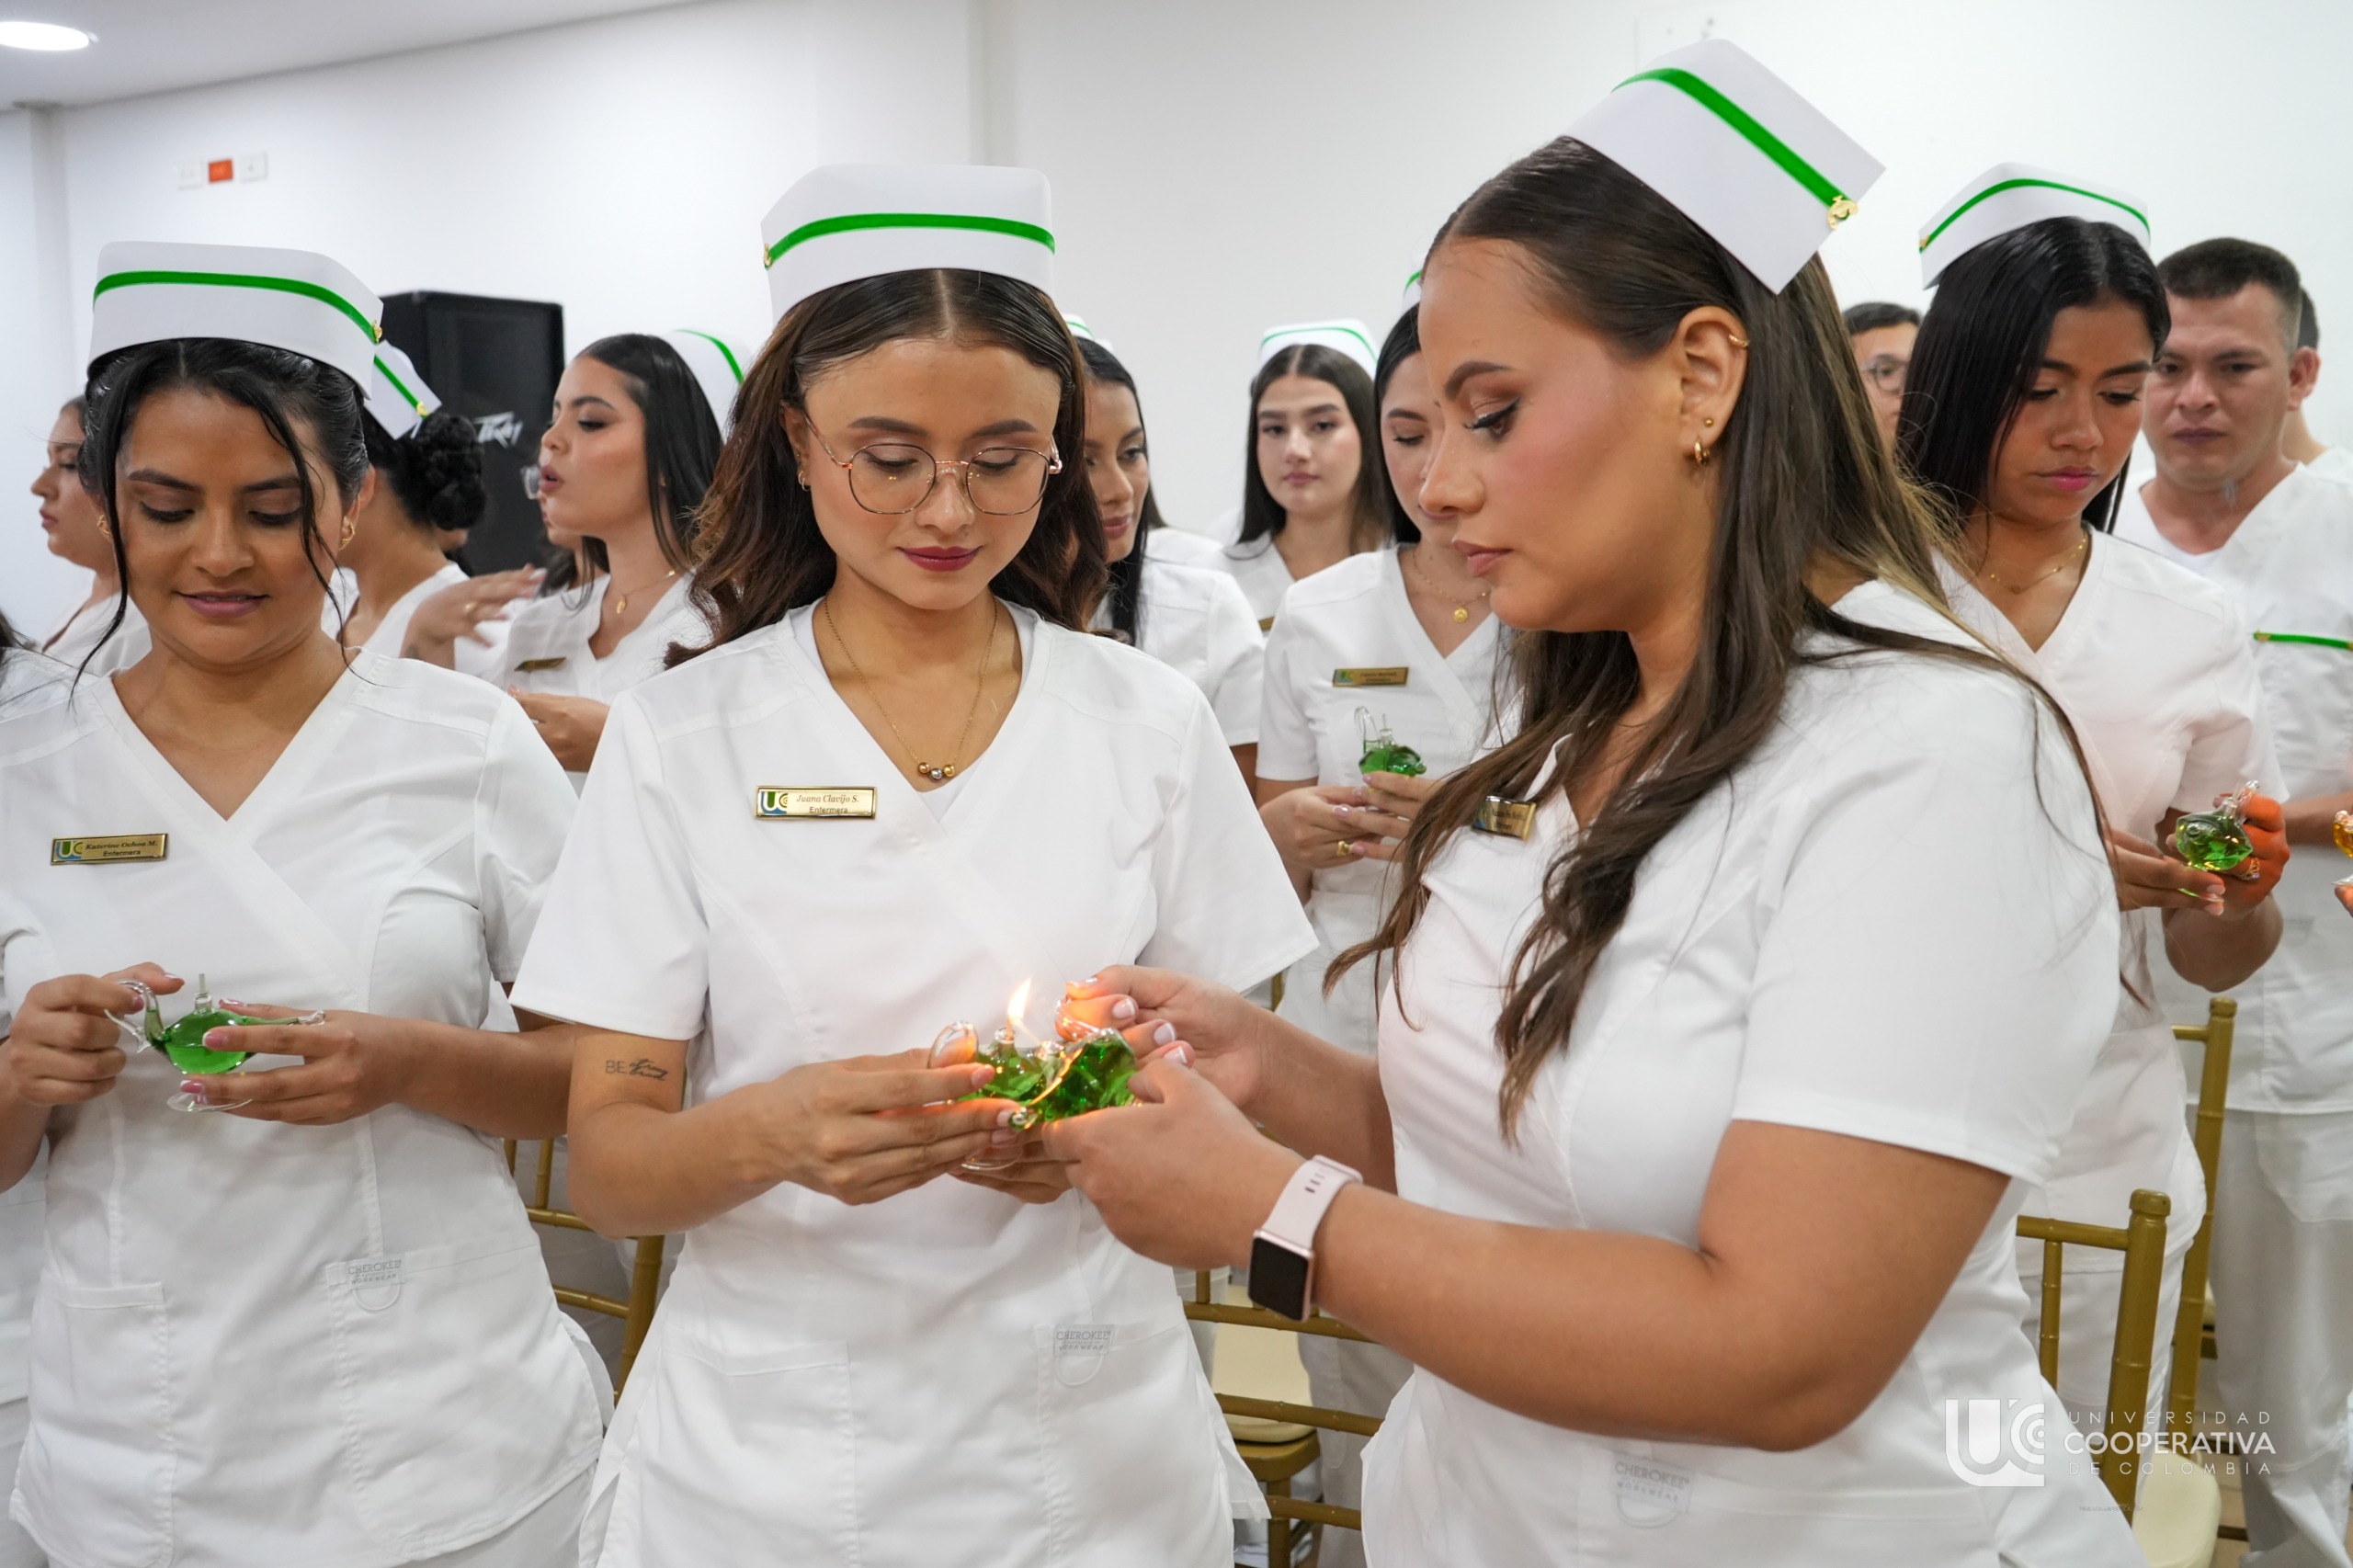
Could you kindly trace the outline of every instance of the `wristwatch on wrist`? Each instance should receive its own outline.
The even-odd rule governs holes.
[[[1320,1155],[1305,1162],[1292,1176],[1267,1221],[1256,1233],[1249,1270],[1248,1293],[1260,1305],[1298,1322],[1308,1318],[1312,1305],[1314,1236],[1328,1208],[1344,1187],[1361,1181],[1359,1172]]]

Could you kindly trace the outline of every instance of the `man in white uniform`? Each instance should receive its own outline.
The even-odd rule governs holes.
[[[2302,288],[2292,263],[2279,252],[2241,240],[2216,238],[2178,251],[2160,265],[2174,322],[2147,389],[2144,431],[2158,473],[2124,501],[2115,530],[2201,573],[2230,594],[2256,641],[2257,666],[2283,778],[2264,781],[2288,798],[2287,832],[2297,852],[2278,892],[2285,929],[2279,951],[2243,993],[2217,1195],[2211,1275],[2217,1314],[2217,1397],[2242,1442],[2267,1436],[2272,1450],[2248,1453],[2242,1472],[2253,1564],[2347,1565],[2347,1405],[2353,1376],[2353,929],[2329,892],[2344,868],[2330,846],[2334,813],[2353,807],[2353,483],[2294,462],[2282,452],[2283,426],[2313,385],[2318,357],[2297,344]],[[2184,1019],[2202,1011],[2202,999],[2159,983],[2173,1013]]]

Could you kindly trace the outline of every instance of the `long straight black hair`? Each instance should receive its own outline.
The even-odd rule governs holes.
[[[662,338],[644,334],[620,334],[598,339],[580,351],[580,357],[594,359],[620,374],[643,420],[648,506],[666,564],[682,572],[692,566],[701,504],[712,480],[722,447],[721,432],[705,393],[676,347]],[[583,538],[581,550],[598,574],[609,572],[609,561],[602,540]]]
[[[78,475],[107,519],[119,585],[114,614],[98,645],[118,632],[128,614],[130,585],[116,476],[121,453],[142,404],[156,393],[184,388],[201,392],[252,409],[276,443],[294,460],[300,500],[300,528],[314,574],[332,599],[330,580],[319,562],[331,557],[318,528],[320,500],[312,483],[310,459],[314,456],[332,476],[345,506],[356,500],[369,470],[360,389],[342,371],[291,351],[234,339],[190,338],[145,343],[124,349],[94,367],[87,387]]]
[[[1402,365],[1422,352],[1418,333],[1418,303],[1408,306],[1388,332],[1379,353],[1373,384],[1373,403],[1376,425],[1373,460],[1379,468],[1392,535],[1402,544],[1419,542],[1421,531],[1392,482],[1378,421],[1387,391]]]
[[[1133,646],[1140,642],[1145,608],[1142,588],[1145,562],[1152,535],[1163,526],[1154,489],[1148,487],[1133,523],[1133,543],[1127,556],[1109,563],[1106,593],[1111,610],[1111,630],[1123,641]],[[1144,425],[1140,397],[1133,377],[1113,352],[1093,338],[1078,337],[1076,343],[1089,380],[1124,387],[1136,399],[1139,426]]]
[[[790,610],[821,598],[834,582],[838,562],[824,536],[782,419],[786,408],[804,408],[805,388],[823,371],[898,339],[937,338],[1006,348],[1057,377],[1061,388],[1052,441],[1063,466],[1047,479],[1032,532],[1020,551],[990,585],[997,597],[1064,628],[1078,630],[1106,583],[1103,534],[1084,465],[1084,370],[1074,340],[1052,301],[1034,286],[996,274],[965,269],[931,269],[888,274],[847,282],[812,295],[785,314],[746,375],[735,404],[738,415],[703,505],[693,597],[714,631],[706,647],[672,647],[673,665],[781,620]]]
[[[2162,347],[2171,324],[2165,291],[2146,250],[2120,226],[2060,216],[2006,233],[1972,248],[1948,267],[1915,340],[1897,425],[1897,452],[1907,471],[1940,505],[1946,528],[1954,533],[1988,505],[1998,453],[2035,380],[2059,312],[2114,298],[2143,315],[2154,350]],[[2117,478],[2088,502],[2083,518],[2094,528],[2110,528],[2129,472],[2120,469]]]
[[[1574,139],[1559,138],[1483,184],[1449,219],[1433,245],[1487,239],[1518,246],[1560,317],[1584,324],[1631,359],[1659,354],[1692,311],[1711,305],[1733,313],[1751,345],[1742,392],[1712,450],[1719,487],[1700,643],[1689,673],[1633,750],[1605,803],[1548,868],[1540,909],[1515,954],[1495,1036],[1506,1066],[1497,1111],[1506,1139],[1544,1064],[1566,1047],[1593,968],[1623,926],[1647,856],[1776,731],[1793,672],[1864,650],[1893,650],[1999,672],[2019,682],[2022,715],[2036,699],[2031,683],[1987,653],[1853,621],[1814,597],[1807,574],[1826,561],[1942,608],[1935,567],[1938,527],[1927,500],[1901,478],[1880,437],[1824,268],[1815,258],[1777,294],[1676,208],[1616,163]],[[1623,631],[1522,632],[1513,650],[1522,729],[1507,743],[1443,780],[1404,841],[1397,899],[1375,937],[1341,956],[1342,966],[1398,950],[1429,903],[1425,877],[1434,858],[1491,794],[1525,799],[1555,757],[1547,794],[1569,791],[1600,767],[1623,715],[1641,692],[1641,672]]]
[[[1245,484],[1239,543],[1279,535],[1288,523],[1288,513],[1266,484],[1257,464],[1259,403],[1275,381],[1290,375],[1324,381],[1337,390],[1358,435],[1361,461],[1351,496],[1357,547],[1368,548],[1383,538],[1418,538],[1397,535],[1389,504],[1372,381],[1361,365],[1349,357],[1321,344],[1296,344],[1278,351],[1257,372],[1250,385],[1248,437],[1245,446]]]

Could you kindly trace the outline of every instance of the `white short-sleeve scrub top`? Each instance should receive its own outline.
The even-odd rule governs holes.
[[[159,1051],[136,1049],[113,1091],[51,1121],[46,1267],[31,1318],[31,1419],[11,1509],[60,1565],[264,1562],[277,1568],[387,1568],[489,1539],[579,1478],[599,1437],[596,1391],[561,1317],[496,1139],[401,1105],[335,1126],[296,1126],[168,1108],[179,1075]],[[108,680],[0,722],[0,1026],[38,981],[152,961],[224,997],[475,1025],[518,963],[575,804],[560,771],[509,697],[452,671],[360,653],[252,793],[222,820],[137,730]],[[58,840],[165,834],[164,858],[91,862]],[[184,1010],[192,991],[164,1000],[166,1017]]]
[[[369,651],[389,658],[401,658],[413,617],[427,598],[446,589],[471,581],[469,574],[452,561],[410,589],[387,610],[381,621],[361,645]],[[505,644],[511,622],[509,619],[494,619],[479,622],[477,629],[489,646],[461,636],[453,643],[454,667],[463,674],[487,678],[503,672],[506,662]],[[340,618],[336,606],[330,604],[329,614]],[[329,631],[336,630],[335,621],[329,621]]]
[[[1495,666],[1505,631],[1491,615],[1449,654],[1440,655],[1414,613],[1396,550],[1358,553],[1292,585],[1267,641],[1267,676],[1256,773],[1264,779],[1313,778],[1321,785],[1355,786],[1364,748],[1359,712],[1420,753],[1432,777],[1455,772],[1504,739],[1493,721]],[[1326,997],[1324,978],[1338,954],[1371,937],[1388,908],[1388,865],[1371,859],[1313,869],[1307,913],[1318,934],[1318,949],[1288,971],[1279,1012],[1316,1036],[1356,1051],[1370,1052],[1376,1044],[1375,966],[1359,963]]]
[[[672,643],[699,646],[709,640],[709,626],[691,600],[692,575],[682,573],[665,590],[643,621],[626,635],[600,660],[589,644],[600,622],[602,603],[611,585],[609,575],[600,575],[585,589],[567,589],[527,601],[511,610],[503,657],[488,676],[497,685],[524,691],[585,698],[609,705],[620,694],[661,672]],[[585,785],[585,774],[572,774],[575,790]]]
[[[1165,964],[1245,987],[1280,970],[1313,940],[1206,700],[1186,677],[1137,651],[1016,611],[1028,653],[1019,693],[998,734],[937,815],[841,700],[800,636],[806,608],[626,692],[615,707],[515,999],[517,1006],[633,1034],[690,1040],[687,1093],[696,1104],[810,1062],[926,1046],[950,1019],[1001,1017],[1016,983],[1035,983],[1040,1022],[1060,985],[1118,961]],[[946,1178],[863,1208],[786,1184],[696,1229],[608,1435],[585,1560],[611,1568],[690,1568],[753,1560],[803,1564],[1225,1563],[1244,1486],[1165,1268],[1127,1251],[1076,1193],[1037,1207]],[[843,790],[859,816],[762,816],[762,790]]]
[[[1400,1003],[1382,1007],[1380,1068],[1395,1130],[1400,1193],[1419,1204],[1507,1222],[1644,1233],[1692,1246],[1718,1144],[1735,1119],[1787,1124],[1929,1151],[2018,1177],[1913,1350],[1878,1399],[1839,1436],[1797,1453],[1589,1436],[1524,1418],[1417,1371],[1365,1454],[1368,1556],[1387,1568],[1501,1568],[1507,1564],[1904,1564],[1910,1568],[2130,1568],[2143,1560],[2084,1456],[2055,1441],[2065,1419],[2018,1325],[2026,1306],[2011,1250],[2024,1186],[2043,1179],[2115,1010],[2118,922],[2091,801],[2059,731],[2015,678],[1911,655],[1866,654],[1793,672],[1779,729],[1651,853],[1623,926],[1592,971],[1569,1045],[1540,1071],[1512,1146],[1498,1134],[1495,1026],[1508,963],[1540,902],[1544,874],[1576,827],[1564,797],[1546,801],[1530,841],[1464,831],[1430,867],[1428,907],[1399,961]],[[1974,1399],[2013,1414],[2040,1401],[2053,1438],[2040,1487],[1973,1487],[1947,1458],[1949,1426]],[[1959,634],[1926,607],[1872,583],[1840,603],[1848,616],[1948,640]]]
[[[2353,482],[2308,465],[2290,472],[2255,507],[2222,548],[2195,556],[2180,551],[2156,530],[2138,487],[2128,487],[2114,527],[2117,537],[2146,547],[2203,577],[2227,596],[2250,635],[2284,798],[2323,796],[2353,790],[2353,653],[2339,644],[2353,641]],[[2234,992],[2239,1002],[2229,1095],[2231,1108],[2297,1113],[2353,1111],[2353,927],[2330,890],[2349,868],[2330,850],[2313,846],[2293,855],[2275,892],[2284,925],[2279,949],[2252,980]],[[2158,997],[2177,1022],[2203,1018],[2205,994],[2162,969],[2157,977]]]
[[[1247,542],[1229,543],[1222,548],[1219,562],[1240,586],[1254,616],[1263,629],[1270,631],[1286,594],[1295,580],[1270,534]]]
[[[1259,739],[1265,642],[1236,583],[1222,571],[1147,558],[1143,565],[1137,645],[1145,653],[1183,673],[1207,697],[1229,747],[1253,744]],[[1098,608],[1094,631],[1108,631],[1111,622],[1108,599]],[[1161,528],[1154,533],[1154,545],[1171,529]]]
[[[2030,648],[1997,608],[1949,565],[1941,571],[1953,609],[1987,642],[2044,686],[2073,723],[2111,825],[2153,843],[2168,811],[2200,812],[2251,780],[2274,792],[2282,787],[2264,716],[2252,642],[2222,591],[2139,546],[2094,532],[2075,596],[2040,649]],[[2028,1211],[2111,1226],[2122,1224],[2136,1187],[2165,1191],[2172,1202],[2171,1235],[2184,1246],[2204,1210],[2203,1176],[2180,1111],[2188,1088],[2168,1018],[2156,1005],[2155,972],[2167,971],[2160,911],[2138,910],[2122,915],[2122,988],[2113,1031],[2103,1047],[2047,1187],[2029,1194]],[[2069,1267],[2120,1268],[2119,1255],[2074,1248]]]

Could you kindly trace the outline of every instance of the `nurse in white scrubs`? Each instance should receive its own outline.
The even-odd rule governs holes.
[[[818,169],[789,191],[764,225],[779,325],[747,377],[740,424],[710,493],[701,587],[717,606],[713,648],[620,698],[517,991],[517,1005],[585,1023],[571,1127],[573,1199],[608,1234],[686,1231],[684,1259],[620,1405],[584,1540],[607,1568],[713,1564],[1228,1563],[1233,1516],[1264,1508],[1231,1447],[1165,1270],[1120,1245],[1048,1161],[945,1181],[969,1156],[1022,1152],[1006,1102],[949,1103],[985,1079],[970,1065],[926,1068],[928,1042],[953,1018],[999,1016],[1025,981],[1043,996],[1108,963],[1165,957],[1247,986],[1291,961],[1311,941],[1204,697],[1178,672],[1077,625],[1103,583],[1103,547],[1079,453],[1085,392],[1070,337],[1050,301],[1051,232],[1044,176],[1019,169],[864,165]]]
[[[206,245],[110,244],[99,255],[86,471],[96,481],[156,646],[139,665],[0,724],[0,1175],[17,1180],[47,1147],[47,1263],[31,1324],[30,1426],[10,1509],[60,1563],[568,1565],[599,1431],[588,1364],[562,1323],[498,1150],[500,1135],[541,1136],[562,1126],[570,1040],[473,1028],[518,962],[570,816],[572,795],[512,702],[479,681],[338,646],[319,626],[323,564],[370,482],[358,411],[378,301],[336,264],[308,253]],[[167,1019],[185,1013],[201,981],[255,1011],[325,1008],[324,1022],[274,1029],[257,1070],[183,1081],[159,1051],[127,1046],[114,1015],[139,1017],[128,975],[153,988]],[[219,1114],[173,1109],[176,1086]]]
[[[583,587],[523,602],[514,610],[504,660],[492,677],[512,691],[577,786],[584,781],[614,698],[662,670],[670,647],[707,642],[708,625],[691,602],[692,554],[699,508],[722,441],[713,403],[675,346],[655,335],[628,334],[599,339],[573,358],[558,385],[551,426],[540,440],[539,501],[548,524],[580,535],[597,574]]]
[[[30,1415],[27,1396],[30,1326],[36,1291],[45,1256],[45,1153],[25,1176],[0,1196],[0,1475],[15,1475]],[[0,720],[39,702],[57,699],[66,688],[71,669],[24,645],[4,616],[0,616]],[[0,1518],[0,1568],[41,1568],[49,1560],[21,1524]],[[75,432],[78,438],[79,409],[75,408]],[[79,488],[69,465],[67,477]]]
[[[1230,576],[1213,567],[1161,559],[1157,552],[1174,530],[1163,522],[1151,490],[1150,456],[1139,399],[1131,374],[1108,347],[1074,328],[1086,373],[1086,470],[1100,519],[1109,573],[1108,587],[1090,621],[1090,629],[1137,647],[1184,673],[1203,692],[1245,778],[1254,774],[1264,667],[1264,642],[1239,587]]]
[[[2117,916],[2091,791],[2049,703],[1946,619],[1934,571],[1935,525],[1884,453],[1816,250],[1880,172],[1871,158],[1745,53],[1711,40],[1654,61],[1574,126],[1473,193],[1438,234],[1425,273],[1419,330],[1442,414],[1420,500],[1492,586],[1497,618],[1523,630],[1520,733],[1441,785],[1405,841],[1399,900],[1375,944],[1385,967],[1378,1060],[1343,1051],[1197,979],[1133,968],[1104,973],[1074,1007],[1131,1003],[1182,1037],[1139,1074],[1147,1102],[1051,1125],[1045,1138],[1118,1234],[1170,1264],[1250,1263],[1253,1295],[1293,1315],[1321,1305],[1417,1365],[1365,1456],[1367,1556],[1381,1565],[1574,1564],[2128,1568],[2143,1560],[2080,1445],[2033,1446],[2050,1397],[2023,1335],[2011,1233],[2026,1187],[2042,1179],[2115,1011]]]
[[[1489,590],[1453,548],[1455,520],[1424,514],[1417,502],[1439,412],[1419,345],[1416,309],[1408,308],[1384,341],[1374,385],[1392,505],[1404,510],[1420,542],[1354,556],[1291,586],[1268,642],[1268,676],[1258,791],[1262,817],[1293,876],[1318,936],[1318,948],[1289,971],[1277,1011],[1306,1031],[1356,1052],[1376,1050],[1377,1025],[1373,974],[1360,966],[1326,991],[1326,975],[1340,955],[1374,936],[1387,909],[1385,864],[1438,781],[1500,741],[1491,712],[1503,629],[1490,611]],[[1358,1411],[1385,1410],[1411,1367],[1386,1347],[1304,1335],[1299,1345],[1319,1405]],[[1324,1500],[1358,1506],[1362,1438],[1330,1431],[1322,1435]],[[1429,772],[1418,777],[1360,770],[1368,732],[1376,728],[1418,752]],[[1361,1560],[1357,1536],[1326,1535],[1323,1559],[1329,1568],[1349,1568]]]
[[[2181,1109],[2188,1091],[2168,1020],[2155,1005],[2157,964],[2210,992],[2237,987],[2272,955],[2282,927],[2273,892],[2289,856],[2277,801],[2260,796],[2248,806],[2256,855],[2228,877],[2188,869],[2167,848],[2172,822],[2256,780],[2271,794],[2280,790],[2248,634],[2220,589],[2107,531],[2140,422],[2143,391],[2169,320],[2137,200],[2073,176],[2001,164],[1966,185],[1923,229],[1924,283],[1938,290],[1916,343],[1899,428],[1899,460],[1948,506],[1958,530],[1942,573],[1954,610],[1990,644],[2042,684],[2071,719],[2105,807],[2124,936],[2119,1012],[2049,1179],[2026,1197],[2029,1212],[2095,1224],[2121,1226],[2134,1189],[2164,1191],[2172,1199],[2159,1324],[2174,1322],[2182,1265],[2204,1211],[2204,1181]],[[2067,1253],[2059,1387],[2080,1430],[2104,1427],[2121,1256],[2079,1247]],[[2144,1421],[2162,1411],[2171,1335],[2159,1333]],[[2041,1246],[2021,1242],[2018,1254],[2030,1301],[2040,1293]]]
[[[1390,507],[1377,454],[1380,443],[1370,381],[1377,358],[1369,333],[1359,321],[1302,323],[1271,329],[1261,340],[1258,369],[1251,385],[1251,429],[1238,538],[1222,551],[1222,565],[1238,581],[1263,631],[1271,627],[1290,584],[1353,555],[1409,539]]]
[[[39,517],[51,552],[93,574],[88,594],[33,645],[60,663],[105,674],[137,660],[147,647],[143,619],[120,593],[116,552],[105,531],[97,503],[81,485],[75,471],[83,440],[83,400],[77,396],[61,407],[48,437],[45,464],[30,488],[40,502]]]
[[[355,516],[351,540],[337,551],[338,564],[352,575],[356,593],[338,629],[343,643],[396,659],[404,655],[410,624],[421,604],[436,593],[472,582],[462,568],[445,556],[438,540],[446,533],[467,533],[479,521],[486,503],[479,445],[472,421],[446,410],[395,345],[378,344],[365,426],[369,458],[377,481]],[[499,656],[498,649],[470,639],[457,645],[458,666],[467,674],[484,675]],[[483,622],[484,635],[502,638],[506,625],[495,619]]]

